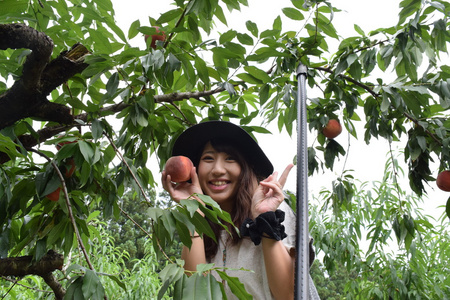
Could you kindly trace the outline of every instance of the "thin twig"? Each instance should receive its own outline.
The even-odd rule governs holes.
[[[152,238],[151,234],[149,233],[142,227],[127,213],[119,206],[118,206],[122,213],[131,221],[143,232],[150,238]],[[174,263],[170,258],[165,252],[160,243],[160,241],[157,236],[158,235],[155,235],[156,237],[157,244],[160,250],[165,257],[170,263]],[[152,222],[152,227],[154,227],[153,223],[153,219]]]
[[[104,132],[104,134],[110,143],[121,160],[126,166],[131,175],[138,186],[144,198],[148,204],[152,204],[150,200],[145,193],[143,188],[129,165],[124,158],[115,144],[106,132]]]
[[[341,74],[337,75],[339,76],[347,81],[351,82],[356,85],[364,89],[371,94],[374,98],[378,98],[379,96],[379,94],[378,94],[372,90],[372,88],[348,76]],[[329,68],[319,67],[314,67],[314,69],[315,69],[326,72],[332,74],[334,74],[334,71]]]
[[[13,286],[16,285],[22,286],[22,287],[39,292],[48,293],[54,293],[51,291],[42,290],[37,288],[32,287],[19,283],[20,280],[17,280],[11,279],[2,275],[1,277],[2,279],[10,282],[14,284]],[[4,298],[3,296],[2,300]]]
[[[77,238],[78,243],[81,250],[90,269],[94,271],[94,268],[92,264],[88,255],[80,234],[73,215],[72,207],[70,202],[66,185],[64,177],[60,171],[54,160],[51,160],[48,156],[41,152],[37,150],[33,149],[28,149],[33,152],[34,152],[48,160],[52,165],[58,176],[62,184],[62,189],[64,193],[65,203],[66,201],[67,208],[72,225]]]

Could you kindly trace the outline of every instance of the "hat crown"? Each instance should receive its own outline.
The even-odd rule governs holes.
[[[189,157],[195,164],[205,144],[212,139],[222,139],[230,142],[240,151],[251,167],[257,176],[266,177],[273,173],[273,167],[270,161],[253,137],[241,127],[230,122],[224,121],[207,121],[195,125],[185,130],[175,141],[172,151],[172,156],[179,155],[183,155]]]

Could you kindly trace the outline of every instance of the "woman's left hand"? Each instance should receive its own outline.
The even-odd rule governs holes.
[[[278,172],[275,172],[264,180],[260,182],[253,196],[252,201],[252,213],[254,219],[261,214],[270,211],[274,211],[277,209],[284,199],[284,195],[282,190],[287,179],[289,172],[293,168],[293,164],[289,164],[286,168],[278,180]]]

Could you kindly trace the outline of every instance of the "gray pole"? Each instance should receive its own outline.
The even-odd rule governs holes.
[[[309,237],[308,214],[308,191],[307,187],[308,173],[307,132],[306,94],[306,84],[307,70],[306,66],[300,63],[297,69],[298,92],[297,107],[298,112],[297,121],[297,208],[296,241],[296,247],[297,255],[296,260],[295,291],[295,299],[300,300],[305,300],[309,299]]]

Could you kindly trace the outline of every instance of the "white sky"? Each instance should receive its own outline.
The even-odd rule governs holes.
[[[399,0],[339,0],[332,3],[344,12],[335,13],[333,23],[339,34],[344,37],[356,35],[353,24],[358,24],[366,33],[377,28],[394,26],[397,20]],[[355,170],[352,174],[360,181],[374,181],[382,179],[387,155],[389,148],[386,141],[372,139],[371,145],[366,145],[363,140],[362,121],[360,127],[358,136],[360,140],[350,139],[351,146],[349,152],[346,168]],[[281,12],[281,8],[291,6],[290,0],[249,0],[249,7],[244,7],[241,12],[233,11],[232,17],[227,18],[229,27],[240,29],[245,32],[245,21],[250,20],[258,24],[259,32],[272,27],[272,22],[279,15],[283,18],[283,31],[292,30],[296,31],[304,24],[287,19]],[[122,0],[113,0],[118,24],[126,34],[130,24],[138,18],[143,26],[149,26],[148,16],[158,19],[160,13],[170,10],[169,1]],[[282,172],[287,164],[291,162],[297,151],[296,137],[290,138],[286,132],[279,134],[275,126],[271,131],[275,134],[270,136],[264,135],[257,136],[261,146],[271,160],[276,170]],[[340,175],[344,159],[341,159],[335,166],[334,172],[321,173],[309,178],[308,186],[310,195],[316,193],[323,187],[331,189],[332,181]],[[426,212],[438,217],[444,212],[443,208],[436,208],[440,205],[445,205],[448,194],[437,189],[434,182],[430,182],[431,188],[427,188],[430,200],[426,200]],[[285,187],[290,190],[296,192],[296,171],[294,167]],[[347,150],[349,135],[344,129],[343,133],[335,139]],[[144,47],[143,37],[139,36],[130,41],[133,46]],[[311,144],[315,138],[314,133],[308,133],[308,143]],[[406,178],[401,186],[405,190],[410,189]],[[404,148],[405,142],[392,146],[395,148]],[[433,174],[437,177],[437,165]],[[307,91],[309,97],[314,91]],[[153,174],[157,178],[158,170]],[[402,167],[406,172],[406,164]],[[220,32],[226,31],[221,27]],[[399,158],[403,162],[403,155]]]

